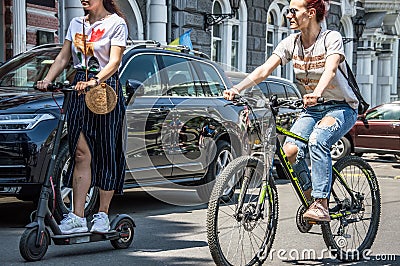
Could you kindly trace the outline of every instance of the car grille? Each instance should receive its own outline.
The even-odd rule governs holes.
[[[4,183],[4,179],[8,179],[12,180],[13,179],[26,178],[28,173],[27,161],[29,157],[27,149],[23,147],[24,145],[15,143],[11,144],[0,144],[0,178]]]
[[[19,178],[23,177],[26,178],[28,173],[27,172],[28,167],[26,165],[25,160],[20,159],[18,160],[12,160],[8,158],[0,158],[0,179],[12,179]]]

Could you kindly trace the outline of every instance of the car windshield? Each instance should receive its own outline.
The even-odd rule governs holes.
[[[386,104],[370,112],[366,115],[366,119],[373,120],[399,120],[400,118],[400,105],[390,104]]]
[[[28,90],[33,88],[34,84],[39,80],[43,80],[47,73],[59,51],[58,49],[47,49],[45,50],[32,51],[17,56],[10,60],[0,67],[0,87],[10,87]],[[66,80],[72,81],[74,71],[71,64],[59,75],[55,82],[63,82]]]

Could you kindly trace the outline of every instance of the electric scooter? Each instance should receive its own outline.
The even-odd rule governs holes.
[[[110,223],[110,231],[106,233],[94,233],[88,232],[63,235],[56,221],[51,212],[48,203],[53,191],[52,179],[51,175],[54,169],[66,116],[65,111],[70,100],[70,96],[74,89],[68,82],[65,83],[56,83],[48,86],[47,90],[52,92],[56,91],[60,91],[64,94],[64,98],[55,138],[54,145],[48,170],[43,184],[41,190],[35,217],[34,221],[27,225],[25,230],[20,239],[19,247],[21,256],[27,261],[37,261],[41,260],[47,251],[52,239],[55,245],[68,245],[109,240],[115,249],[124,249],[129,247],[133,241],[135,224],[133,219],[128,214],[118,214]]]

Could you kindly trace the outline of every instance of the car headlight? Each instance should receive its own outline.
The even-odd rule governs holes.
[[[57,118],[51,114],[8,114],[6,115],[0,115],[0,130],[28,130],[32,129],[38,124],[43,121],[55,119]]]

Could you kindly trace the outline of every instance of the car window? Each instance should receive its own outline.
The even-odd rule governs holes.
[[[370,112],[366,114],[366,119],[371,120],[400,120],[400,107],[399,107],[395,105],[384,105]]]
[[[195,96],[203,96],[203,91],[200,86],[198,80],[197,76],[191,64],[191,61],[185,58],[179,57],[177,56],[165,55],[161,57],[165,67],[163,70],[168,81],[168,88],[166,94],[173,96],[182,96],[186,97]]]
[[[206,95],[209,96],[214,97],[223,96],[223,92],[225,89],[224,84],[221,78],[216,69],[212,66],[211,65],[199,62],[198,65],[203,75],[205,80],[202,82],[206,92]]]
[[[267,97],[269,99],[271,95],[267,86],[266,82],[262,82],[258,84],[257,87],[262,91],[266,98]]]
[[[123,73],[121,74],[120,81],[123,86],[125,86],[126,80],[131,79],[139,81],[143,84],[143,92],[145,96],[162,96],[162,87],[159,73],[158,69],[159,69],[155,55],[151,54],[141,54],[135,56],[128,62],[126,67],[123,69]]]
[[[282,100],[286,99],[286,94],[285,89],[283,84],[272,82],[268,82],[268,87],[271,95],[277,95],[277,96],[279,100],[284,99]]]
[[[54,62],[55,57],[57,56],[57,52],[39,52],[29,54],[28,56],[19,59],[20,61],[15,65],[12,59],[9,63],[2,66],[2,70],[4,69],[5,74],[1,76],[0,81],[0,86],[33,88],[34,84],[38,81],[44,79],[48,72],[51,66]],[[75,72],[72,66],[72,62],[71,60],[63,72],[56,78],[55,82],[60,82],[62,83],[67,80],[72,82],[74,77]]]
[[[287,85],[285,86],[286,90],[287,98],[290,100],[294,100],[299,99],[299,97],[298,92],[297,94],[295,88],[294,88],[291,86]]]

